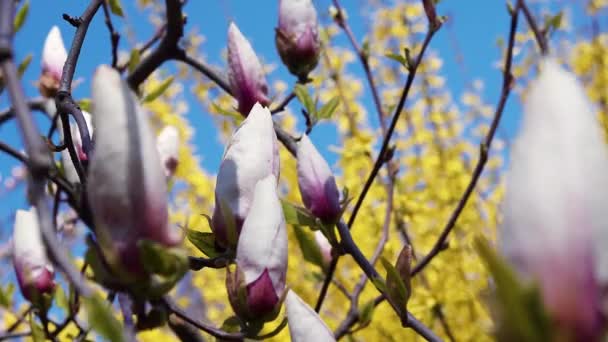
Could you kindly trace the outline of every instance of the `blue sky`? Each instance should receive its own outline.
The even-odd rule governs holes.
[[[499,57],[496,39],[507,34],[509,19],[502,1],[473,0],[461,1],[441,1],[438,10],[440,14],[449,16],[450,20],[435,37],[431,46],[444,60],[443,70],[449,87],[457,100],[465,88],[476,78],[483,80],[485,85],[484,97],[488,103],[495,103],[500,87],[501,75],[493,65]],[[225,48],[227,27],[230,20],[234,20],[249,39],[260,56],[266,62],[276,63],[280,67],[270,75],[270,79],[281,79],[292,85],[293,79],[280,64],[274,45],[274,29],[276,25],[278,1],[272,0],[252,1],[248,0],[192,0],[187,3],[188,22],[186,30],[195,29],[206,37],[201,49],[210,62],[223,67],[225,63],[220,54]],[[15,44],[17,60],[21,60],[29,53],[33,54],[33,60],[24,77],[24,84],[27,95],[33,97],[39,95],[33,83],[39,77],[41,49],[47,33],[53,25],[58,25],[68,48],[75,29],[61,18],[62,14],[79,15],[86,6],[87,1],[55,0],[51,1],[33,1],[26,23],[16,37]],[[77,67],[75,78],[84,80],[73,92],[75,99],[89,97],[90,87],[88,82],[97,65],[111,62],[109,35],[100,11],[91,23]],[[203,166],[212,173],[216,170],[224,147],[218,141],[211,117],[194,99],[186,89],[184,96],[190,107],[188,117],[196,129],[195,144],[203,162]],[[125,20],[114,16],[114,24],[122,34],[120,48],[128,52],[136,41],[144,41],[153,34],[154,29],[148,22],[148,16],[139,12],[132,1],[122,1],[126,11]],[[364,0],[342,1],[349,14],[349,22],[358,40],[364,38],[369,22]],[[25,206],[22,186],[9,193],[0,192],[0,200],[4,204],[0,214],[0,222],[10,223],[12,210]],[[312,137],[330,161],[336,158],[325,148],[335,141],[334,129],[329,123],[316,127]],[[517,99],[512,99],[507,107],[502,128],[511,135],[515,130],[518,114]],[[20,141],[13,123],[0,127],[0,136],[4,140],[19,147]],[[9,157],[0,154],[0,174],[4,180],[16,163]],[[326,13],[331,0],[314,0],[322,23],[326,23],[329,19]],[[373,113],[369,91],[362,98],[371,113]],[[350,66],[350,72],[361,74],[362,70],[359,64],[355,63]],[[5,93],[0,98],[0,108],[5,108],[9,105]],[[46,128],[47,122],[38,115],[40,126]],[[457,54],[462,54],[463,62],[457,62]],[[343,36],[342,43],[347,44]]]
[[[499,37],[506,39],[509,23],[509,18],[503,1],[473,0],[442,0],[438,8],[438,13],[449,17],[448,23],[441,29],[432,42],[431,47],[443,60],[443,74],[446,78],[448,87],[457,101],[474,79],[481,79],[485,85],[483,97],[486,103],[496,104],[502,81],[500,71],[494,66],[501,56],[496,43]],[[189,0],[185,10],[189,16],[186,30],[195,30],[204,35],[205,41],[201,46],[201,51],[211,63],[221,67],[226,66],[221,54],[225,48],[228,23],[233,19],[249,39],[261,58],[267,63],[274,63],[279,67],[269,76],[270,80],[282,79],[290,85],[295,81],[281,64],[274,46],[274,30],[277,20],[277,0]],[[24,77],[24,85],[27,95],[33,97],[39,95],[33,83],[39,78],[42,45],[50,28],[56,24],[61,30],[65,43],[69,47],[75,29],[61,18],[64,12],[74,16],[81,14],[89,1],[54,0],[50,1],[32,1],[30,12],[25,25],[17,35],[15,42],[17,61],[21,60],[29,53],[33,54],[33,60]],[[111,62],[109,36],[101,10],[92,22],[78,63],[75,78],[84,80],[73,92],[76,99],[89,97],[90,87],[88,82],[95,68],[100,64]],[[217,169],[223,149],[217,137],[211,116],[194,99],[186,85],[183,98],[190,104],[188,118],[194,125],[196,132],[194,141],[204,168],[213,174]],[[128,52],[136,43],[147,40],[155,31],[148,21],[148,14],[139,12],[133,1],[122,0],[126,14],[124,19],[113,17],[114,24],[122,35],[120,48]],[[10,226],[14,209],[26,207],[23,185],[8,193],[0,189],[0,200],[3,204],[0,213],[0,238],[6,237],[1,226]],[[362,40],[369,25],[369,11],[364,0],[342,0],[349,14],[349,22],[358,40]],[[336,141],[332,124],[322,124],[315,128],[312,137],[321,151],[331,162],[336,157],[326,148]],[[515,134],[519,120],[519,99],[513,95],[507,105],[500,129],[510,137]],[[21,146],[15,125],[10,123],[0,127],[0,139],[16,146]],[[0,175],[3,181],[10,176],[11,169],[17,164],[8,156],[0,155]],[[322,23],[328,23],[327,9],[332,0],[314,0]],[[362,98],[370,113],[374,113],[368,90]],[[349,68],[350,72],[362,75],[362,67],[354,62]],[[3,93],[0,97],[0,108],[6,108],[8,104],[7,96]],[[35,116],[45,132],[48,124],[39,114]],[[164,65],[172,70],[174,63],[170,62]],[[337,41],[346,44],[346,40],[343,36]],[[373,122],[375,115],[368,115]]]

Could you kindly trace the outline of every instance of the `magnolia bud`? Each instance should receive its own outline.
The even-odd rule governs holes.
[[[270,111],[266,108],[257,103],[252,109],[248,116],[241,124],[232,137],[225,151],[217,177],[215,193],[216,204],[212,220],[212,228],[217,240],[221,245],[236,244],[236,241],[228,242],[227,227],[224,216],[231,214],[236,227],[236,233],[240,233],[240,228],[250,208],[256,183],[272,173],[278,180],[279,174],[279,166],[278,143],[274,129]],[[228,207],[230,213],[224,213],[221,209],[222,203]]]
[[[60,80],[62,75],[63,67],[68,55],[64,45],[60,30],[57,26],[53,26],[47,36],[44,45],[42,55],[42,74],[40,78],[39,88],[41,93],[44,97],[54,97],[59,87]]]
[[[231,302],[235,311],[242,314],[246,313],[248,319],[261,319],[275,311],[284,291],[287,266],[287,232],[281,204],[277,194],[277,181],[274,175],[270,175],[256,183],[251,208],[244,222],[236,253],[237,274],[241,274],[242,279],[237,283],[240,288],[245,290],[246,301],[242,303],[232,297]],[[229,293],[235,292],[229,289]]]
[[[523,121],[519,136],[513,145],[504,206],[504,221],[499,235],[502,250],[522,274],[538,282],[544,303],[550,315],[559,326],[575,336],[575,340],[596,340],[601,331],[600,288],[608,278],[606,243],[608,239],[608,220],[605,207],[608,200],[608,153],[598,121],[581,85],[573,75],[563,69],[550,57],[542,61],[539,77],[532,82],[525,96]]]
[[[121,266],[136,274],[143,273],[137,242],[143,238],[168,247],[177,245],[182,241],[178,231],[171,229],[168,223],[167,192],[164,174],[155,145],[154,135],[147,118],[134,95],[117,71],[108,66],[100,66],[93,77],[92,86],[93,121],[96,131],[96,148],[90,164],[88,184],[88,196],[95,224],[96,233],[105,256],[115,266]]]
[[[53,280],[54,276],[54,270],[47,258],[38,222],[37,214],[35,208],[32,208],[28,211],[22,210],[18,210],[16,214],[13,235],[13,261],[18,283],[22,293],[25,298],[31,301],[37,300],[37,297],[43,294],[52,292],[54,288],[55,284]]]
[[[336,341],[332,333],[316,312],[309,306],[292,290],[290,290],[287,295],[285,300],[288,323],[291,339],[292,342],[309,342],[307,341],[323,342]]]
[[[322,232],[321,230],[317,230],[314,234],[315,241],[318,247],[321,254],[323,264],[323,268],[327,268],[331,262],[332,258],[331,251],[332,251],[332,247],[328,240]]]
[[[231,22],[228,32],[228,64],[229,68],[228,73],[230,85],[234,96],[238,102],[238,109],[241,114],[246,116],[257,102],[265,106],[269,104],[268,91],[268,87],[262,66],[249,41],[243,35],[235,24]]]
[[[79,183],[80,181],[76,170],[70,156],[68,149],[64,149],[61,153],[62,164],[63,164],[65,175],[67,180],[73,183]],[[79,129],[76,124],[71,122],[70,124],[70,128],[73,145],[77,153],[78,159],[82,162],[88,161],[89,157],[84,151],[81,137]],[[90,137],[93,138],[93,128],[91,115],[85,111],[81,111],[85,120]],[[57,122],[57,127],[62,141],[64,140],[63,127],[60,119]]]
[[[315,147],[307,136],[303,135],[298,145],[297,154],[297,167],[298,183],[302,199],[305,206],[318,218],[327,223],[331,223],[338,220],[341,212],[339,193],[333,174],[328,164]]]
[[[318,31],[317,14],[311,0],[279,0],[279,22],[275,37],[275,41],[280,57],[291,73],[301,78],[306,78],[309,72],[315,68],[318,62],[321,46]]]
[[[157,137],[157,148],[160,156],[161,164],[165,171],[165,176],[168,178],[172,177],[175,172],[178,165],[179,149],[180,140],[179,133],[176,127],[172,126],[166,126],[161,131]]]

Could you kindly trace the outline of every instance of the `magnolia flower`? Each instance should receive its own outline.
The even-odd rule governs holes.
[[[172,177],[175,172],[178,165],[179,149],[180,140],[179,133],[176,127],[172,126],[166,126],[161,131],[157,137],[157,148],[160,156],[161,164],[165,171],[165,176],[168,178]]]
[[[334,222],[339,218],[341,211],[340,205],[339,192],[332,171],[327,163],[311,142],[307,135],[303,135],[298,145],[297,152],[297,166],[298,184],[300,189],[300,193],[304,204],[315,216],[325,222]]]
[[[262,66],[249,41],[243,35],[235,24],[231,22],[228,32],[228,64],[229,68],[228,72],[229,82],[234,96],[238,102],[238,109],[241,114],[245,116],[249,113],[256,101],[265,106],[269,104],[268,91],[268,87]]]
[[[167,193],[165,177],[155,145],[154,136],[146,116],[134,95],[117,71],[108,66],[100,66],[93,77],[92,86],[93,123],[96,130],[96,149],[90,164],[88,183],[88,196],[99,241],[106,258],[114,262],[114,266],[122,266],[133,273],[142,274],[142,268],[136,243],[142,239],[147,239],[168,247],[178,245],[181,241],[181,235],[168,225]]]
[[[550,57],[542,61],[539,76],[530,86],[524,102],[524,115],[520,134],[513,146],[504,207],[504,222],[500,230],[501,249],[522,274],[538,282],[545,306],[555,322],[572,333],[579,340],[594,340],[601,330],[600,285],[605,285],[608,278],[608,259],[605,251],[608,238],[608,220],[605,207],[608,200],[608,153],[598,121],[581,85],[573,75],[563,69]]]
[[[321,46],[318,31],[317,14],[311,0],[279,0],[279,22],[275,37],[275,41],[278,51],[283,62],[288,68],[291,73],[301,78],[306,78],[309,72],[315,68],[318,62]]]
[[[64,45],[60,30],[57,26],[53,26],[47,36],[44,45],[42,55],[42,73],[39,86],[41,94],[46,97],[54,97],[59,87],[59,83],[62,75],[63,67],[68,55]]]
[[[258,319],[275,311],[284,291],[287,266],[287,237],[286,226],[281,204],[277,194],[277,179],[271,174],[256,184],[251,208],[244,222],[236,253],[237,274],[243,278],[234,283],[241,289],[245,291],[246,299],[242,304],[235,296],[231,296],[231,303],[237,313],[245,314],[250,318]],[[238,292],[229,288],[229,293]]]
[[[307,341],[323,342],[336,341],[332,333],[316,312],[309,306],[291,289],[286,296],[285,302],[288,321],[289,330],[292,342],[309,342]]]
[[[325,236],[320,230],[316,230],[314,234],[315,241],[319,250],[321,254],[323,265],[324,268],[328,267],[331,262],[332,257],[331,254],[332,247],[328,240]]]
[[[22,210],[18,210],[16,214],[13,235],[13,261],[18,283],[22,293],[25,298],[31,301],[35,300],[40,295],[53,292],[55,284],[53,280],[54,276],[54,271],[52,266],[47,258],[38,223],[37,214],[35,208],[32,208],[28,211]]]
[[[67,180],[73,183],[79,183],[80,181],[76,170],[70,156],[68,149],[64,149],[61,153],[62,164],[63,164],[65,175]],[[82,162],[87,162],[89,158],[83,149],[83,145],[79,129],[76,124],[71,122],[70,125],[70,130],[73,144],[77,153],[78,159]],[[90,137],[93,138],[93,128],[91,114],[85,111],[81,111],[85,120]],[[62,141],[64,140],[63,127],[60,119],[57,122],[57,127]]]
[[[240,232],[240,228],[250,208],[256,183],[272,173],[278,180],[279,172],[278,142],[274,131],[272,118],[269,110],[257,103],[252,109],[248,116],[237,129],[226,148],[217,177],[215,193],[216,204],[212,220],[212,228],[219,243],[225,245],[229,244],[224,216],[231,214],[236,227],[236,233]],[[221,207],[224,203],[231,212],[222,212]]]

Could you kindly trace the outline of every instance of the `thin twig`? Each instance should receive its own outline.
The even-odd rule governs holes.
[[[84,168],[79,159],[74,146],[69,123],[68,114],[74,118],[78,127],[82,143],[82,149],[89,156],[93,148],[87,125],[81,110],[72,98],[71,91],[72,82],[80,53],[89,25],[94,16],[101,5],[103,0],[92,0],[79,19],[77,27],[66,61],[64,65],[61,79],[59,89],[55,97],[55,102],[57,110],[61,118],[64,142],[68,147],[69,154],[72,162],[78,174],[81,185],[86,183]]]
[[[211,335],[218,338],[225,340],[241,340],[246,336],[241,333],[229,333],[222,330],[214,327],[206,323],[202,322],[190,317],[187,313],[177,306],[177,305],[169,296],[163,297],[163,302],[169,311],[170,313],[174,314],[178,317],[202,330]]]
[[[120,35],[115,29],[111,19],[110,10],[109,11],[107,0],[104,0],[102,4],[105,18],[105,23],[107,27],[110,34],[111,45],[112,49],[112,67],[117,69],[118,51],[118,46],[120,39]]]
[[[46,100],[41,97],[30,99],[27,102],[29,108],[33,111],[37,111],[41,112],[46,113],[44,104]],[[13,119],[15,115],[13,108],[8,108],[0,112],[0,126],[7,121]]]
[[[548,55],[549,49],[546,36],[540,29],[537,24],[529,8],[524,0],[518,0],[517,5],[523,12],[527,22],[530,28],[533,32],[538,45],[542,55]]]
[[[175,59],[184,63],[192,67],[207,77],[219,86],[223,90],[228,94],[232,95],[232,91],[230,85],[227,80],[211,67],[202,62],[196,60],[190,56],[184,53],[175,56]]]
[[[348,227],[352,227],[353,224],[366,196],[383,164],[387,161],[386,157],[390,140],[395,128],[416,75],[417,70],[421,62],[425,52],[430,42],[434,35],[440,27],[440,24],[434,27],[430,27],[426,35],[422,44],[421,49],[415,61],[409,68],[409,73],[400,98],[394,112],[392,121],[384,137],[382,145],[371,172],[367,179],[354,207],[348,222]],[[333,276],[333,272],[328,272],[317,302],[315,309],[320,310],[329,285]],[[329,268],[331,270],[335,270],[339,258],[333,258]]]
[[[514,79],[511,70],[514,46],[520,7],[518,2],[511,17],[509,40],[504,66],[502,88],[500,96],[489,131],[480,146],[479,158],[474,170],[470,181],[456,207],[431,250],[411,271],[411,275],[413,276],[420,272],[444,247],[448,236],[454,227],[477,183],[482,173],[488,158],[488,152],[490,148],[498,126],[500,122],[505,105],[513,85]]]

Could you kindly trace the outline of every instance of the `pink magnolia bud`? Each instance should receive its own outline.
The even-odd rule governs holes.
[[[252,109],[248,116],[237,129],[226,148],[217,177],[215,193],[216,204],[212,220],[212,228],[219,243],[224,246],[228,245],[227,227],[223,217],[229,213],[222,213],[221,208],[222,203],[228,206],[236,224],[237,235],[250,208],[256,183],[271,174],[279,178],[279,166],[278,143],[274,129],[270,111],[266,108],[257,103]]]
[[[339,193],[333,174],[328,164],[315,147],[307,136],[303,135],[298,145],[297,154],[297,167],[298,183],[302,199],[305,206],[317,217],[323,221],[329,223],[334,222],[338,219],[341,212],[340,204]]]
[[[532,82],[525,96],[523,121],[519,136],[513,145],[504,206],[504,222],[501,228],[499,241],[504,252],[522,274],[538,282],[545,306],[553,319],[561,328],[576,336],[575,340],[596,340],[601,331],[600,288],[608,279],[606,244],[608,237],[608,219],[605,206],[608,200],[608,152],[596,117],[582,87],[575,76],[561,68],[552,58],[546,58],[542,63],[538,78]]]
[[[315,241],[320,251],[322,258],[323,264],[323,268],[327,268],[331,262],[332,257],[331,255],[332,247],[330,243],[323,233],[319,230],[314,232]]]
[[[287,232],[281,204],[277,194],[277,179],[271,174],[259,181],[255,187],[251,208],[244,222],[236,253],[237,271],[243,275],[242,286],[246,286],[246,307],[244,311],[255,317],[266,315],[274,311],[284,291],[287,266]],[[243,308],[234,308],[237,312]]]
[[[68,150],[64,149],[61,153],[61,157],[65,174],[67,180],[73,183],[79,183],[79,178],[71,158]],[[80,161],[88,161],[89,158],[84,151],[81,136],[78,127],[75,123],[71,122],[70,127],[72,141]],[[93,138],[93,128],[91,115],[85,111],[81,111],[85,120],[90,137]],[[63,142],[64,137],[62,125],[60,120],[58,120],[57,125],[60,136]]]
[[[67,52],[64,45],[60,30],[57,26],[53,26],[47,36],[44,45],[42,55],[42,74],[40,80],[40,91],[43,96],[48,97],[53,97],[58,90],[64,64],[67,58]]]
[[[54,276],[54,270],[47,258],[39,227],[35,208],[32,208],[28,211],[22,210],[18,210],[16,214],[13,235],[13,261],[19,285],[22,293],[25,298],[31,301],[36,299],[39,295],[52,292],[54,288],[55,284],[53,280]]]
[[[96,147],[89,167],[88,196],[95,224],[96,233],[105,256],[116,266],[121,266],[136,274],[141,274],[142,270],[137,243],[140,239],[146,239],[169,247],[178,245],[182,240],[178,231],[171,228],[168,223],[167,193],[165,177],[155,145],[155,139],[147,118],[137,99],[117,71],[108,66],[100,66],[95,73],[92,82],[93,123],[96,130]]]
[[[321,342],[328,342],[335,341],[333,334],[315,311],[309,306],[292,290],[290,290],[285,299],[286,309],[290,334],[292,342],[306,342],[310,341]]]
[[[268,87],[262,66],[249,41],[243,35],[235,24],[231,22],[228,32],[228,64],[229,68],[228,73],[230,85],[234,96],[238,102],[238,109],[241,114],[245,116],[249,113],[256,101],[265,106],[270,103],[268,96]]]
[[[279,0],[279,22],[275,37],[275,41],[278,51],[283,62],[288,68],[291,73],[301,78],[306,78],[309,72],[315,68],[318,62],[321,46],[318,31],[317,14],[311,0]]]
[[[175,172],[178,165],[179,149],[180,140],[179,133],[176,127],[172,126],[166,126],[161,131],[157,137],[157,148],[160,156],[161,164],[164,169],[166,178],[172,177]]]

